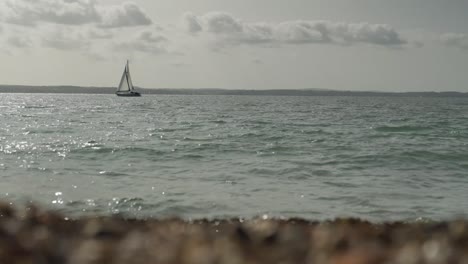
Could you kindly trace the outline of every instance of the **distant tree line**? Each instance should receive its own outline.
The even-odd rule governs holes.
[[[240,95],[263,96],[374,96],[413,97],[468,97],[468,93],[454,92],[381,92],[359,91],[343,91],[316,89],[296,89],[292,90],[288,89],[266,90],[240,90],[218,89],[204,88],[182,89],[170,88],[155,89],[139,88],[135,88],[143,94],[156,94],[179,95]],[[69,86],[34,86],[12,85],[0,85],[0,93],[57,93],[88,94],[111,94],[115,93],[115,88],[107,87],[91,87]]]

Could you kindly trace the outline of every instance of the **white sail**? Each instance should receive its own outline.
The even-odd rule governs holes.
[[[127,64],[125,67],[120,83],[118,87],[117,92],[125,92],[133,90],[133,86],[131,80],[128,67],[128,61]]]
[[[127,77],[129,89],[133,91],[134,89],[130,73],[128,61],[127,62]]]
[[[119,96],[141,96],[140,92],[135,91],[130,74],[128,60],[125,66],[124,72],[123,72],[121,80],[118,87],[117,88],[117,92],[115,93]]]

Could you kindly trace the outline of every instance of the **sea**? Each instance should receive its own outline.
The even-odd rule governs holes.
[[[185,219],[216,218],[285,218],[298,217],[310,220],[323,220],[341,217],[357,217],[373,221],[421,221],[444,220],[463,217],[468,213],[468,98],[296,96],[276,96],[144,95],[140,98],[126,98],[113,95],[79,94],[0,94],[0,200],[21,207],[32,203],[48,210],[58,211],[66,217],[113,215],[140,219],[178,217]]]

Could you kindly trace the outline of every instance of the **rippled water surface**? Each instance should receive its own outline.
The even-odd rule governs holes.
[[[340,216],[358,216],[373,220],[430,218],[435,219],[451,218],[468,212],[468,100],[460,98],[309,97],[201,96],[167,96],[147,95],[140,98],[121,98],[109,95],[9,94],[0,94],[0,198],[19,204],[31,200],[71,216],[86,214],[120,214],[136,217],[164,217],[176,215],[188,218],[207,217],[248,217],[263,215],[322,219]]]

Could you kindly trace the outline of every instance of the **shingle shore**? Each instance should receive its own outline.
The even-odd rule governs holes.
[[[310,221],[302,219],[257,219],[243,220],[237,219],[185,221],[180,219],[153,219],[139,220],[114,217],[86,217],[70,220],[55,212],[43,211],[34,206],[16,210],[4,202],[0,207],[0,263],[43,264],[133,263],[176,264],[195,263],[206,264],[269,263],[351,264],[366,263],[468,263],[468,222],[464,220],[457,220],[427,223],[412,223],[396,222],[372,223],[358,219],[337,219],[329,221]]]

